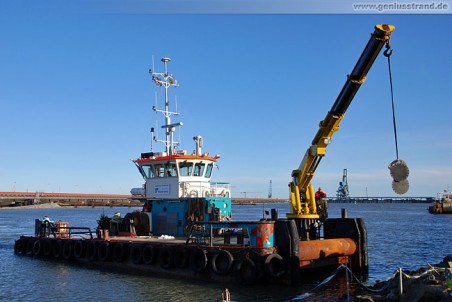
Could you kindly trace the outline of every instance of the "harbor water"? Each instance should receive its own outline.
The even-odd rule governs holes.
[[[22,235],[33,235],[35,219],[47,216],[54,220],[62,220],[75,227],[90,227],[94,230],[97,225],[96,221],[103,212],[110,217],[116,212],[121,212],[123,216],[135,208],[52,208],[50,209],[9,209],[0,211],[0,301],[36,301],[40,300],[69,301],[220,301],[222,291],[228,288],[233,301],[288,301],[314,288],[318,281],[308,281],[298,286],[241,286],[233,284],[208,283],[200,281],[175,279],[158,276],[142,276],[129,272],[122,272],[87,268],[74,264],[68,264],[61,261],[34,259],[30,257],[14,255],[14,241]],[[450,239],[452,232],[452,215],[432,215],[427,212],[428,204],[331,204],[329,213],[331,218],[340,217],[342,208],[346,208],[350,218],[364,218],[367,227],[369,246],[369,283],[388,278],[398,267],[409,270],[440,262],[445,256],[452,253],[452,243]],[[255,205],[233,205],[233,220],[254,220],[262,218],[265,212],[273,208],[278,209],[279,217],[284,217],[289,210],[288,204],[259,204]],[[337,277],[305,301],[334,301],[346,294],[346,286],[343,277]]]

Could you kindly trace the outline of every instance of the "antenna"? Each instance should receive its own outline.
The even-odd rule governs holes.
[[[153,142],[155,137],[154,134],[154,127],[152,127],[151,130],[151,143],[150,147],[151,145],[150,151],[153,152]]]
[[[179,142],[174,142],[174,133],[177,127],[182,126],[182,123],[171,123],[171,115],[178,115],[178,112],[171,112],[170,109],[169,95],[168,91],[170,87],[177,87],[179,86],[173,75],[168,72],[168,64],[172,59],[165,57],[160,60],[164,66],[164,72],[157,72],[154,70],[149,70],[153,80],[157,86],[163,87],[165,92],[164,97],[164,104],[165,102],[164,110],[158,109],[157,104],[157,92],[156,95],[156,105],[152,107],[154,111],[162,114],[165,118],[165,124],[161,128],[165,129],[165,140],[154,139],[158,142],[163,142],[165,145],[165,151],[168,155],[172,155],[177,153],[177,147],[179,144]],[[154,58],[153,63],[154,65]]]

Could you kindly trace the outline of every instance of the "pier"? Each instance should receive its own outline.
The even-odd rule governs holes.
[[[140,206],[142,205],[140,201],[135,199],[130,195],[114,194],[95,194],[73,193],[58,193],[36,192],[0,192],[0,207],[12,207],[36,205],[55,203],[61,206],[87,207],[106,206]]]
[[[58,193],[36,192],[0,192],[0,207],[11,207],[35,205],[50,203],[56,203],[62,206],[86,207],[107,206],[142,206],[142,204],[137,196],[122,194],[97,194],[75,193]],[[433,197],[357,197],[343,198],[331,197],[327,199],[331,203],[431,203],[436,199]],[[236,198],[232,197],[232,203],[238,205],[248,205],[268,203],[287,203],[290,201],[286,198]]]
[[[330,203],[431,203],[436,199],[433,197],[351,197],[347,198],[335,197],[328,198]]]

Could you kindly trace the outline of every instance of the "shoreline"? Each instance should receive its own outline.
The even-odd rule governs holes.
[[[51,202],[49,203],[45,203],[34,205],[19,206],[7,207],[0,207],[0,211],[5,210],[18,210],[39,209],[55,209],[76,208],[92,208],[113,207],[128,207],[126,208],[140,207],[140,205],[136,206],[132,205],[133,206],[125,206],[121,205],[107,206],[99,205],[101,206],[83,206],[63,205],[63,206],[58,203]]]

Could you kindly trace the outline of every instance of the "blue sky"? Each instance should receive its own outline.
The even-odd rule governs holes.
[[[192,137],[198,134],[204,136],[204,150],[221,156],[214,180],[231,182],[234,197],[252,196],[265,197],[272,179],[274,197],[287,197],[291,171],[297,167],[317,130],[319,122],[329,110],[367,42],[375,24],[388,23],[396,26],[391,43],[395,53],[391,57],[395,95],[400,158],[406,161],[410,169],[410,189],[406,196],[433,196],[452,184],[452,144],[450,127],[451,99],[451,78],[452,20],[449,15],[392,15],[296,14],[292,15],[232,14],[167,15],[110,13],[86,7],[82,10],[66,9],[45,2],[0,1],[0,112],[0,190],[100,193],[128,193],[132,187],[139,187],[144,181],[130,160],[149,149],[149,131],[161,117],[152,111],[155,92],[161,94],[147,73],[155,56],[156,70],[162,70],[158,60],[165,55],[172,58],[169,68],[181,85],[174,93],[184,125],[181,130],[182,147],[190,152],[195,148]],[[395,157],[387,61],[381,53],[348,111],[313,179],[314,187],[322,186],[329,195],[335,195],[344,168],[348,169],[350,194],[356,196],[395,196],[387,166]]]

